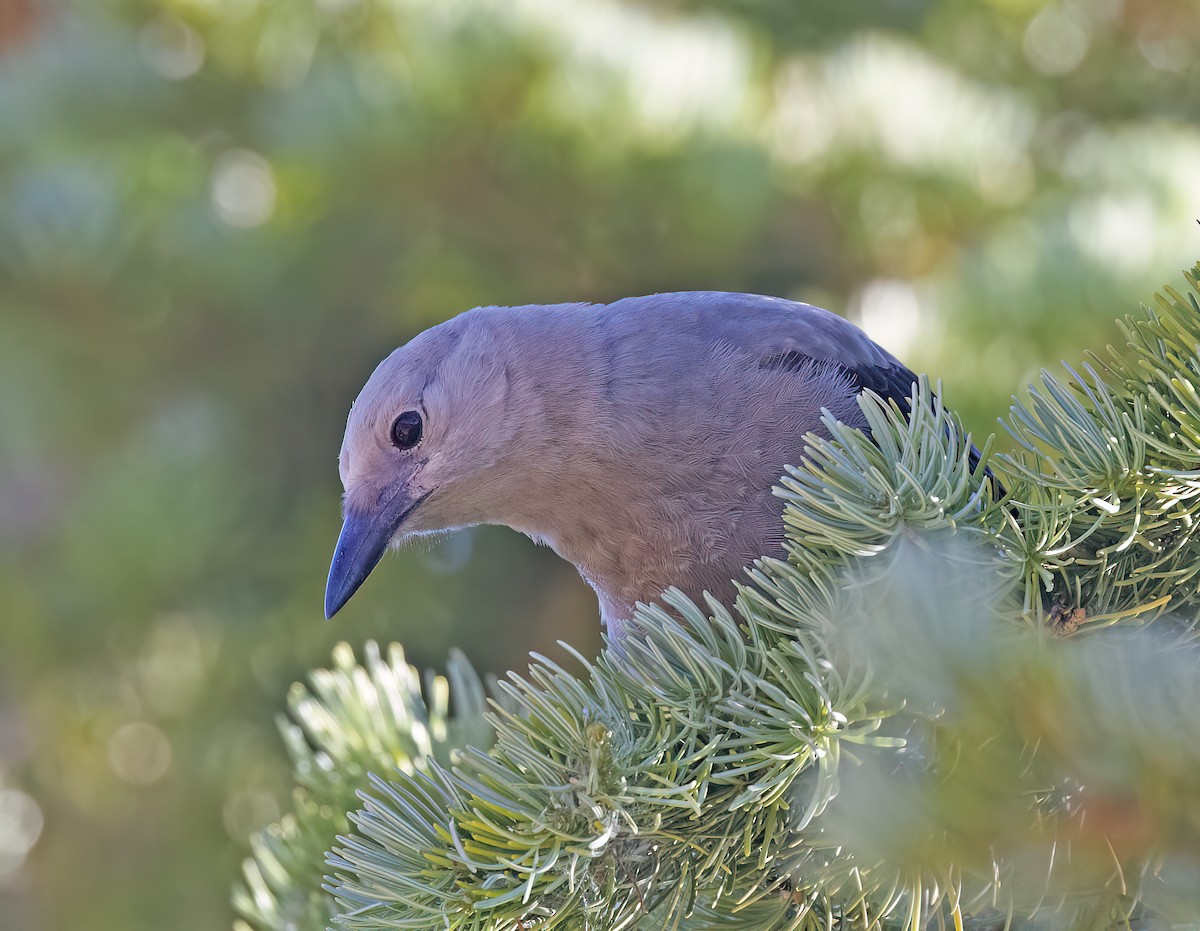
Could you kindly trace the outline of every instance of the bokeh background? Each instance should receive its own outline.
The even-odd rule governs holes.
[[[1200,257],[1200,13],[1193,0],[854,0],[806,3],[788,0],[0,0],[0,929],[228,928],[228,895],[251,833],[287,809],[289,782],[275,724],[289,683],[327,661],[335,641],[401,640],[416,663],[439,666],[457,644],[483,669],[502,671],[562,638],[589,652],[599,645],[594,600],[568,566],[507,530],[475,530],[390,558],[334,623],[321,619],[322,584],[340,521],[336,456],[348,404],[378,359],[420,329],[474,305],[591,300],[682,288],[745,290],[801,298],[847,314],[915,368],[933,373],[974,431],[989,434],[1014,393],[1042,366],[1116,339],[1112,320]]]

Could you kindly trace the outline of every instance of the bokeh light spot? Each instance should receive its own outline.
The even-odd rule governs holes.
[[[1147,197],[1135,195],[1119,196],[1105,195],[1088,200],[1073,207],[1069,217],[1070,232],[1082,251],[1102,266],[1113,266],[1135,272],[1150,263],[1156,245],[1155,236],[1161,220],[1151,201]]]
[[[45,822],[40,806],[30,795],[15,789],[0,790],[0,883],[19,870],[41,834]]]
[[[239,840],[280,817],[279,805],[272,793],[264,790],[245,790],[234,793],[225,803],[222,814],[223,822],[230,837]]]
[[[1081,64],[1088,50],[1090,39],[1087,24],[1068,7],[1053,5],[1045,8],[1031,20],[1024,35],[1023,50],[1026,59],[1035,70],[1047,76],[1062,75],[1072,72]]]
[[[1137,47],[1147,63],[1157,70],[1172,72],[1182,72],[1190,60],[1188,41],[1183,37],[1175,35],[1163,35],[1147,30],[1137,37]]]
[[[199,627],[186,616],[176,615],[164,619],[155,629],[139,665],[141,689],[146,700],[155,711],[164,714],[179,714],[191,707],[199,698],[209,666],[219,645],[214,636],[201,637]]]
[[[108,744],[108,759],[113,772],[124,781],[134,785],[151,785],[162,779],[169,770],[171,763],[171,746],[166,736],[159,728],[144,722],[131,722],[120,727],[111,737]]]
[[[210,187],[212,203],[219,217],[228,225],[239,228],[254,228],[268,221],[275,210],[276,186],[270,163],[260,155],[249,150],[235,149],[219,155],[213,170]]]
[[[160,16],[147,23],[141,30],[138,37],[139,48],[144,58],[159,75],[170,80],[182,80],[192,76],[202,67],[205,56],[205,46],[201,37],[184,23],[174,17]]]
[[[905,356],[916,342],[921,330],[921,306],[913,286],[908,282],[896,279],[876,279],[869,282],[859,293],[855,302],[857,316],[864,331],[873,339],[897,355]]]

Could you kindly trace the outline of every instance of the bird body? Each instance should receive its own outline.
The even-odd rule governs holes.
[[[549,546],[574,565],[599,596],[602,618],[615,638],[638,601],[651,601],[672,585],[696,599],[706,591],[727,600],[742,569],[763,555],[783,556],[782,504],[770,492],[787,465],[802,461],[806,433],[823,433],[822,410],[855,426],[866,426],[856,400],[864,386],[906,403],[915,376],[849,322],[818,308],[776,298],[721,292],[685,292],[624,299],[608,305],[571,304],[475,308],[420,334],[380,363],[351,409],[340,459],[347,519],[330,574],[326,608],[330,615],[348,599],[390,544],[418,534],[483,523],[505,524]],[[416,426],[396,426],[403,413]]]

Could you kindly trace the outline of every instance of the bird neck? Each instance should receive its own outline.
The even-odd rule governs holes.
[[[733,579],[761,544],[739,539],[754,521],[748,510],[763,511],[771,528],[779,525],[779,508],[770,500],[769,485],[776,475],[741,476],[729,495],[713,500],[711,438],[704,427],[688,432],[670,412],[679,399],[652,395],[656,381],[615,355],[614,340],[598,314],[595,327],[580,328],[575,307],[560,321],[549,313],[539,336],[540,364],[522,383],[533,388],[522,398],[524,431],[514,438],[514,461],[502,464],[506,485],[500,502],[504,523],[547,545],[572,564],[598,594],[603,616],[610,629],[632,614],[636,602],[657,600],[664,589],[675,585],[697,600],[706,590],[726,599],[733,594]],[[637,381],[638,390],[629,391],[629,380]]]
[[[657,500],[635,476],[607,469],[613,484],[605,486],[574,480],[569,488],[544,485],[537,496],[540,506],[531,506],[523,516],[510,521],[510,525],[549,547],[575,566],[580,575],[597,593],[605,621],[611,630],[615,623],[632,615],[636,603],[655,601],[667,587],[676,586],[696,600],[707,590],[723,598],[733,593],[732,578],[740,567],[724,557],[740,549],[732,542],[733,526],[706,526],[706,521],[676,513],[680,500]],[[555,504],[570,499],[570,507]]]

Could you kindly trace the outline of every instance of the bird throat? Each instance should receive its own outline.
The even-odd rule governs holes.
[[[615,503],[610,496],[587,507],[572,508],[574,519],[563,523],[561,512],[556,526],[517,527],[537,542],[545,544],[570,563],[598,595],[603,620],[610,635],[619,639],[623,621],[631,617],[638,602],[656,602],[667,588],[676,587],[702,605],[705,591],[724,601],[731,601],[736,589],[734,581],[744,567],[746,547],[735,539],[737,522],[714,520],[711,514],[687,515],[681,519],[682,508],[666,508],[661,498],[650,502],[627,499]]]

